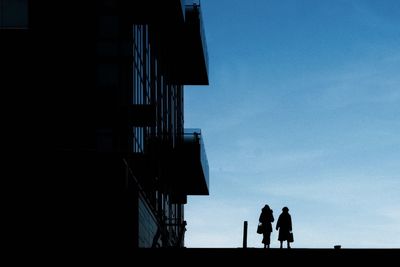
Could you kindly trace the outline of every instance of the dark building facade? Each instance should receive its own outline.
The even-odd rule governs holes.
[[[39,224],[41,230],[52,233],[41,237],[51,243],[64,244],[62,250],[83,253],[89,247],[101,252],[114,247],[121,251],[144,247],[183,247],[185,230],[184,209],[188,195],[209,195],[209,176],[207,159],[200,129],[184,129],[184,85],[208,85],[208,57],[199,1],[168,0],[154,2],[150,1],[103,0],[95,1],[56,1],[0,0],[1,13],[0,24],[1,52],[2,64],[7,67],[1,78],[2,87],[7,88],[7,95],[16,117],[26,122],[23,126],[10,121],[10,141],[14,147],[23,147],[30,159],[22,172],[38,177],[24,184],[32,184],[35,194],[27,188],[23,196],[29,196],[38,208],[35,217],[44,218],[52,223]],[[26,135],[28,130],[29,141],[19,135]]]

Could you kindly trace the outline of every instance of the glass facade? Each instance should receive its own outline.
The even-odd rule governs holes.
[[[151,96],[148,94],[148,89],[146,88],[149,84],[148,78],[147,67],[150,63],[146,54],[150,54],[150,47],[145,41],[147,37],[148,33],[147,26],[143,25],[138,25],[133,27],[133,57],[133,99],[132,104],[136,105],[140,105],[147,104],[147,102]],[[141,127],[133,127],[133,153],[144,153],[145,128]]]
[[[133,131],[134,135],[133,150],[134,153],[145,153],[145,140],[151,138],[159,138],[171,142],[172,148],[183,133],[183,86],[169,83],[166,76],[163,72],[159,63],[157,56],[152,53],[152,47],[150,39],[150,30],[148,25],[133,25],[133,49],[134,61],[133,72],[133,105],[154,105],[156,109],[156,127],[134,127]]]
[[[151,105],[155,107],[156,111],[156,122],[154,126],[142,127],[133,127],[133,153],[140,154],[145,154],[149,153],[147,145],[155,140],[162,147],[157,147],[156,151],[165,156],[165,151],[171,150],[181,141],[183,130],[183,86],[178,84],[171,84],[168,80],[168,76],[162,66],[161,61],[153,48],[159,45],[152,39],[154,33],[149,25],[133,25],[133,83],[132,105]],[[180,239],[183,232],[183,205],[172,203],[170,195],[170,188],[165,185],[157,185],[157,181],[169,179],[162,172],[158,172],[157,177],[147,177],[145,183],[156,184],[156,186],[144,186],[145,192],[148,200],[156,212],[155,217],[158,221],[160,226],[160,235],[159,242],[155,242],[155,246],[176,246]],[[150,241],[146,242],[139,231],[140,245],[149,244]],[[158,159],[164,161],[169,159]]]

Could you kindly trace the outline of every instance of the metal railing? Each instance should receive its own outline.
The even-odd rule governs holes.
[[[202,136],[201,131],[201,129],[191,128],[188,128],[184,129],[184,138],[183,138],[185,143],[194,143],[199,145],[200,147],[200,159],[206,181],[207,187],[209,184],[209,167],[205,147]]]
[[[205,32],[205,28],[203,23],[203,19],[201,9],[201,1],[199,0],[186,0],[185,4],[185,8],[193,12],[197,12],[199,21],[200,32],[203,50],[205,61],[207,72],[209,67],[208,64],[209,59],[208,56],[208,52],[206,38]]]
[[[152,247],[156,247],[157,241],[158,243],[159,238],[163,239],[171,236],[168,230],[168,226],[178,226],[179,232],[173,234],[177,237],[176,244],[172,245],[178,247],[182,243],[183,237],[186,230],[186,221],[180,222],[180,218],[167,218],[163,212],[161,213],[156,210],[151,201],[148,197],[145,191],[140,184],[140,183],[136,177],[133,173],[126,159],[123,159],[124,164],[127,171],[127,176],[134,182],[137,187],[139,196],[150,210],[150,215],[152,213],[153,219],[157,226],[157,232],[153,238]],[[164,245],[168,244],[168,241],[166,242],[163,241]]]

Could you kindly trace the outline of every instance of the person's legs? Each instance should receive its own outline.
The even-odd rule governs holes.
[[[284,248],[283,247],[283,241],[280,241],[280,249]]]
[[[265,249],[268,242],[267,241],[267,233],[264,232],[263,234],[263,238],[262,242],[264,245],[264,249]]]
[[[290,249],[291,247],[290,248],[290,243],[291,242],[287,241],[287,248]]]

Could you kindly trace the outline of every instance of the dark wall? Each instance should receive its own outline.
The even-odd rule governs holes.
[[[79,1],[33,1],[29,8],[29,25],[27,29],[0,29],[0,87],[3,101],[2,110],[3,162],[5,166],[3,175],[6,203],[4,216],[7,223],[6,228],[12,242],[25,245],[31,251],[47,251],[56,255],[76,255],[80,253],[97,253],[114,250],[123,253],[124,249],[136,246],[137,234],[137,219],[134,212],[127,212],[135,209],[135,186],[127,187],[126,169],[120,156],[112,153],[94,153],[97,116],[101,108],[97,105],[95,72],[96,24],[95,8]]]

